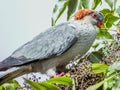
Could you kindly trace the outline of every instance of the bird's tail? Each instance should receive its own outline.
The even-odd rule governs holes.
[[[0,63],[0,71],[4,71],[8,69],[13,66],[14,66],[14,64],[17,60],[15,58],[9,57],[7,58],[1,62]]]
[[[4,71],[8,69],[9,68],[5,66],[7,65],[4,65],[1,61],[0,64],[0,71]]]
[[[33,61],[33,59],[29,59],[28,57],[28,59],[24,57],[20,59],[19,58],[15,58],[10,56],[10,57],[7,58],[1,62],[0,63],[0,71],[4,71],[10,68],[24,65],[29,63]],[[36,60],[37,60],[37,59],[36,58]],[[34,59],[34,61],[35,61],[35,60]]]
[[[15,67],[8,69],[5,71],[0,71],[0,85],[9,81],[10,80],[11,80],[24,74],[30,73],[31,71],[31,66],[29,65],[27,66],[23,66]]]

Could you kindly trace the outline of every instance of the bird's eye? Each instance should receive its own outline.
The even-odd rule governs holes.
[[[94,13],[92,13],[92,17],[96,17],[97,15]]]

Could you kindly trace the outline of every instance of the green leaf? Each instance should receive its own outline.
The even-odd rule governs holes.
[[[106,26],[108,28],[112,27],[112,25],[109,21],[108,23],[107,21]]]
[[[104,23],[107,23],[110,18],[111,20],[111,17],[114,17],[114,13],[110,12],[105,14]],[[115,17],[116,17],[116,16],[115,15]]]
[[[115,17],[112,13],[108,20],[108,22],[110,22],[112,24],[120,18],[116,16]]]
[[[96,43],[91,46],[95,49],[99,46],[99,43]]]
[[[108,65],[106,64],[105,64],[96,63],[92,64],[91,68],[92,66],[92,72],[96,74],[101,73],[107,72],[105,71],[108,69]]]
[[[104,16],[104,22],[103,22],[106,27],[106,24],[111,16],[109,15],[112,15],[113,17],[114,12],[108,9],[104,9],[100,11]],[[111,25],[113,24],[108,25],[107,23],[108,28],[109,27],[113,26]]]
[[[82,4],[80,0],[79,3],[78,9],[82,9]]]
[[[30,85],[30,86],[36,90],[45,90],[47,89],[43,86],[35,82],[31,81],[27,79],[24,80]]]
[[[116,6],[117,0],[114,0],[114,5],[113,3],[114,7],[114,11],[115,10],[117,5]]]
[[[54,18],[52,16],[51,20],[52,22],[52,26],[56,25],[55,24]]]
[[[115,0],[105,0],[108,5],[109,5],[112,10],[113,8],[114,1],[113,3],[113,1]]]
[[[68,6],[67,16],[67,20],[69,20],[71,15],[75,12],[77,7],[78,1],[79,0],[70,0]]]
[[[100,38],[107,39],[112,39],[113,38],[110,33],[106,30],[98,30],[97,35],[97,37],[95,38],[100,39]]]
[[[109,73],[110,74],[111,74],[115,72],[120,70],[120,61],[118,61],[114,62],[111,66],[110,65],[108,69]]]
[[[57,21],[61,16],[65,10],[68,5],[69,1],[70,0],[66,0],[66,1],[63,6],[60,10],[59,14],[58,14],[56,19],[55,22],[56,24]]]
[[[106,25],[107,28],[113,27],[112,26],[114,23],[116,21],[120,18],[116,16],[115,16],[112,14],[107,14],[105,18],[106,22],[105,21]]]
[[[64,76],[60,77],[52,78],[46,81],[47,82],[52,84],[53,83],[61,84],[66,85],[71,85],[72,83],[72,79],[69,77]]]
[[[46,88],[46,90],[61,90],[61,89],[53,84],[47,83],[48,82],[43,82],[39,84]]]
[[[83,8],[89,8],[89,2],[91,1],[87,0],[80,0],[81,4],[82,4]]]
[[[20,83],[19,85],[18,81],[14,80],[12,80],[7,83],[9,84],[13,84],[17,87],[20,87]]]
[[[94,0],[93,2],[92,9],[94,9],[100,4],[101,0]]]
[[[116,13],[120,16],[120,6],[116,9]]]
[[[16,90],[17,87],[13,84],[9,84],[7,83],[2,86],[6,89],[4,90]]]
[[[30,86],[36,90],[62,90],[60,88],[54,85],[55,84],[60,84],[67,85],[71,85],[72,83],[72,79],[69,77],[62,76],[64,77],[60,77],[52,78],[46,81],[41,83],[37,83],[26,79],[25,80]]]
[[[15,80],[10,80],[12,81],[8,81],[10,82],[8,83],[3,84],[3,86],[5,89],[6,90],[16,90],[16,88],[20,88],[20,87],[19,83]]]
[[[58,9],[58,5],[56,3],[53,9],[53,13],[57,13],[56,12]]]
[[[1,87],[0,85],[0,90],[4,90],[2,85]]]
[[[105,15],[112,12],[110,11],[112,10],[106,9],[104,9],[100,11],[101,13]]]
[[[103,87],[104,89],[102,90],[107,90],[113,87],[113,86],[115,82],[113,79],[108,80],[106,83],[105,81]]]
[[[117,76],[114,78],[114,80],[111,80],[111,82],[108,83],[109,84],[109,87],[111,86],[112,90],[119,90],[120,89],[120,75]],[[111,83],[112,82],[112,83]]]
[[[113,75],[112,75],[106,79],[98,83],[87,88],[86,90],[96,90],[101,86],[107,81],[115,77],[117,75],[115,74]]]
[[[102,56],[101,53],[97,52],[94,52],[90,53],[90,55],[88,57],[89,60],[94,63],[100,62],[102,60]]]
[[[120,61],[118,60],[119,61],[115,60],[115,62],[111,65],[108,67],[107,77],[111,75],[112,74],[116,73],[116,75],[114,79],[108,80],[108,81],[104,83],[104,89],[107,90],[108,89],[119,90],[120,86],[120,72],[119,74],[120,68]]]

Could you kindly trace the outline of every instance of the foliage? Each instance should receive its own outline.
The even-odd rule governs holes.
[[[91,62],[96,63],[100,62],[102,58],[102,54],[101,56],[100,52],[94,51],[95,52],[91,52],[89,56],[88,57],[88,58]]]
[[[27,85],[28,84],[30,84],[25,86],[25,87],[19,85],[17,81],[15,80],[9,81],[11,82],[6,83],[1,86],[0,85],[0,90],[4,90],[2,89],[9,90],[14,90],[18,89],[16,90],[27,89],[32,90],[32,88],[35,90],[62,90],[58,87],[56,86],[59,85],[63,85],[68,86],[72,85],[72,79],[70,77],[66,76],[61,76],[63,77],[58,77],[52,78],[48,80],[42,82],[38,82],[27,79],[24,79]]]
[[[71,85],[72,83],[72,79],[69,77],[64,76],[60,77],[52,78],[46,81],[40,83],[34,82],[30,80],[26,79],[25,80],[30,86],[36,90],[62,90],[60,88],[55,85],[56,84],[67,85]]]
[[[92,9],[98,8],[97,7],[101,2],[101,0],[94,0],[92,7]]]
[[[20,87],[19,83],[15,80],[11,80],[10,82],[6,83],[1,86],[0,85],[0,90],[5,90],[3,89],[8,90],[16,90],[17,88],[21,88]]]
[[[102,73],[102,71],[105,75],[104,76],[104,80],[94,85],[89,87],[89,88],[86,89],[89,90],[95,90],[99,88],[99,87],[103,85],[103,90],[107,90],[113,88],[111,89],[116,90],[120,89],[120,84],[119,86],[120,82],[120,71],[119,73],[120,67],[120,57],[119,59],[114,62],[116,63],[111,64],[113,65],[108,66],[105,64],[94,64],[92,65],[92,69],[94,73]],[[96,68],[97,66],[97,70]]]
[[[58,84],[67,85],[71,85],[72,83],[72,81],[70,77],[68,77],[62,76],[64,77],[60,77],[52,78],[46,81],[47,83],[54,84],[54,83]]]
[[[106,73],[108,67],[109,66],[105,64],[95,63],[91,65],[92,71],[92,72],[96,74],[99,73]]]

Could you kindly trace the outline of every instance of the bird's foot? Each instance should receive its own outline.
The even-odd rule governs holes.
[[[57,77],[64,76],[66,74],[63,72],[59,73],[61,74],[57,74],[53,76],[54,78]]]

